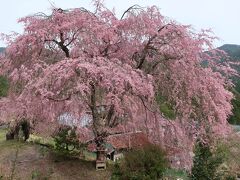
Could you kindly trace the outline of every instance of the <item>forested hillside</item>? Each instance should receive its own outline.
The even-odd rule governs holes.
[[[4,51],[6,49],[4,47],[0,47],[0,53]]]
[[[229,118],[229,122],[233,124],[240,124],[240,77],[235,76],[234,78],[233,76],[233,81],[235,85],[233,92],[235,96],[235,98],[232,102],[234,108],[233,111],[233,115]],[[222,46],[217,49],[224,50],[230,57],[230,62],[234,62],[235,63],[240,62],[240,45],[230,44],[226,44]],[[239,75],[240,73],[240,65],[234,65],[232,64],[231,66],[238,71]]]

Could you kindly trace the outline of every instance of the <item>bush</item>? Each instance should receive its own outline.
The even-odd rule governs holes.
[[[112,179],[117,180],[147,180],[158,179],[162,177],[164,172],[168,168],[168,164],[165,152],[158,146],[149,144],[151,145],[149,145],[141,149],[135,149],[130,151],[126,153],[123,160],[118,163],[120,164],[115,164],[115,167],[114,167]]]
[[[84,144],[81,144],[77,136],[76,131],[76,127],[73,128],[69,126],[61,126],[58,131],[53,138],[54,138],[55,146],[56,151],[61,154],[66,155],[72,155],[79,154],[81,150],[84,146]]]
[[[195,148],[194,152],[195,154],[193,161],[193,165],[191,173],[191,179],[194,180],[211,180],[215,179],[217,170],[219,166],[223,163],[223,156],[220,154],[216,153],[214,154],[211,150],[210,146],[199,141],[196,145]]]
[[[229,137],[222,139],[218,139],[220,140],[216,142],[217,146],[217,152],[223,154],[224,154],[224,162],[218,169],[217,176],[218,174],[219,179],[232,179],[240,176],[240,155],[239,157],[240,151],[240,139],[239,135],[235,134],[230,135],[232,136],[227,136]],[[229,177],[231,176],[232,178]]]

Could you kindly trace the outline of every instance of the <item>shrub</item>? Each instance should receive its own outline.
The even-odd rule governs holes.
[[[239,135],[235,134],[231,134],[233,135],[226,137],[228,138],[220,139],[219,140],[216,144],[217,144],[217,152],[223,154],[224,154],[224,162],[218,169],[217,175],[223,179],[232,179],[240,176],[240,156],[239,158],[240,150],[240,139]]]
[[[194,180],[211,180],[215,179],[216,175],[217,169],[223,162],[223,156],[217,153],[214,154],[208,144],[205,144],[199,141],[196,145],[195,148],[194,152],[195,154],[193,161],[193,165],[191,173],[191,179]]]
[[[81,148],[80,145],[81,145],[78,139],[76,132],[76,128],[73,128],[69,126],[61,126],[56,134],[53,138],[54,138],[55,145],[55,149],[59,152],[65,154],[72,154],[77,151]]]
[[[114,169],[112,179],[117,180],[147,180],[158,179],[162,177],[164,172],[168,168],[168,164],[165,152],[158,146],[156,145],[151,145],[151,144],[141,149],[135,149],[130,151],[126,153],[123,160],[118,163],[120,164],[116,164]]]

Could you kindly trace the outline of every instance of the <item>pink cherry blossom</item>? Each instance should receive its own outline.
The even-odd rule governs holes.
[[[54,124],[63,113],[68,113],[80,120],[86,113],[90,113],[93,121],[86,127],[78,127],[79,139],[94,138],[99,146],[110,133],[135,131],[139,130],[144,131],[152,142],[162,144],[167,149],[173,149],[180,158],[180,166],[189,168],[191,164],[190,152],[197,136],[203,137],[207,133],[211,132],[211,136],[228,134],[231,130],[226,120],[231,113],[232,106],[230,102],[234,95],[226,89],[231,83],[219,71],[228,75],[236,73],[228,65],[220,63],[221,57],[227,55],[223,52],[215,50],[212,44],[215,39],[210,30],[203,30],[198,32],[188,25],[182,25],[163,16],[156,6],[144,8],[133,6],[126,11],[120,19],[116,16],[114,12],[107,9],[101,1],[94,1],[95,11],[91,12],[83,8],[65,10],[59,9],[53,9],[50,15],[40,13],[22,18],[18,21],[24,25],[24,33],[17,35],[4,36],[9,45],[0,62],[0,73],[8,76],[11,82],[9,97],[0,100],[0,120],[9,121],[14,118],[19,119],[23,117],[35,122],[35,129],[50,131],[49,124]],[[159,105],[156,101],[156,94],[161,96],[172,105],[176,116],[176,120],[170,120],[158,109]],[[207,61],[209,66],[205,67],[200,66],[203,61]]]

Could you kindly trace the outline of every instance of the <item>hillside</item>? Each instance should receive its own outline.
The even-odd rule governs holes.
[[[230,58],[230,59],[227,61],[231,63],[232,62],[240,62],[240,45],[230,44],[226,44],[222,46],[217,49],[223,50],[227,53]],[[238,77],[233,77],[233,81],[236,86],[235,88],[240,94],[240,78]],[[240,65],[233,65],[232,63],[231,67],[235,69],[240,75]]]
[[[235,76],[235,77],[232,78],[234,85],[235,83],[235,87],[233,91],[235,98],[232,102],[233,107],[233,115],[229,118],[229,122],[232,124],[240,124],[240,77]],[[240,62],[240,45],[230,44],[226,44],[222,46],[217,49],[223,50],[227,53],[230,58],[229,62]],[[239,74],[240,74],[240,65],[232,65],[233,68],[236,69]]]
[[[6,49],[4,47],[0,47],[0,53],[4,51]]]
[[[218,49],[223,50],[227,53],[228,53],[228,54],[232,59],[233,60],[239,60],[240,62],[240,45],[230,44],[224,44],[224,45],[218,48]]]
[[[107,170],[105,171],[96,171],[95,168],[94,161],[87,161],[81,160],[74,158],[58,156],[54,154],[46,148],[36,144],[30,143],[26,143],[19,141],[14,140],[10,141],[5,141],[6,130],[0,128],[0,180],[9,179],[15,179],[24,180],[31,179],[38,180],[42,179],[51,180],[104,180],[110,178],[111,172]]]

